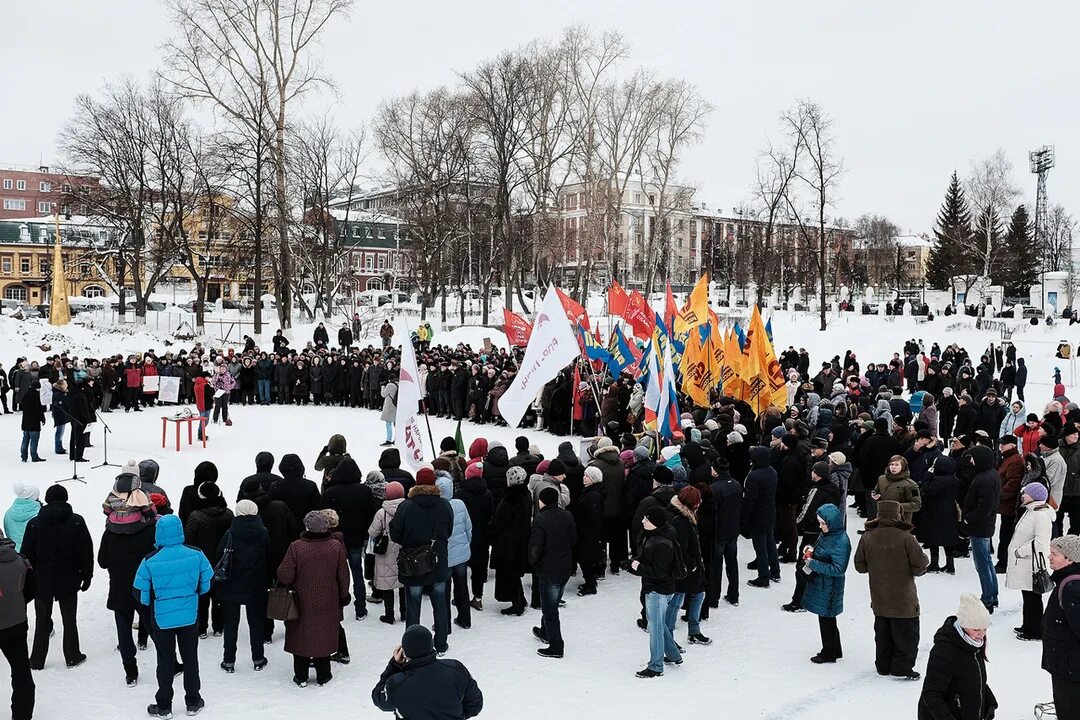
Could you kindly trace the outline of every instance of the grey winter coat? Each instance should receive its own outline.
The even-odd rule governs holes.
[[[388,382],[381,390],[381,395],[383,399],[383,407],[380,419],[384,422],[395,422],[397,409],[396,404],[398,387],[396,383],[392,382]]]

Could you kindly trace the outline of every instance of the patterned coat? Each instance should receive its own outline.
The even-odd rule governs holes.
[[[303,533],[299,539],[291,544],[277,572],[278,583],[294,588],[299,608],[299,619],[286,622],[285,651],[297,656],[316,658],[327,658],[338,650],[338,635],[343,605],[348,603],[350,583],[350,576],[345,549],[342,542],[326,534]]]

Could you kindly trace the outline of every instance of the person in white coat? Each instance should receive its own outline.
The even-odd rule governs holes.
[[[1059,451],[1059,444],[1057,438],[1052,435],[1045,435],[1039,439],[1038,445],[1039,453],[1046,465],[1046,474],[1050,490],[1049,495],[1054,507],[1060,507],[1063,496],[1065,480],[1067,473],[1067,466]]]
[[[397,408],[396,404],[398,389],[396,372],[381,389],[381,395],[383,399],[383,406],[381,415],[381,419],[384,423],[386,432],[386,439],[382,446],[389,446],[393,445],[394,432],[394,424],[396,420]]]
[[[1055,518],[1055,510],[1047,503],[1049,495],[1046,486],[1033,481],[1021,489],[1021,514],[1009,545],[1005,587],[1023,592],[1022,625],[1014,630],[1019,640],[1041,640],[1043,596],[1033,590],[1032,577],[1039,561],[1043,567],[1047,566],[1053,522]]]
[[[385,498],[381,507],[376,513],[369,528],[369,536],[373,542],[374,558],[373,586],[377,592],[382,594],[385,610],[379,620],[392,625],[395,621],[395,593],[400,600],[400,617],[403,622],[406,616],[404,590],[398,574],[398,558],[401,546],[390,538],[389,526],[395,515],[399,506],[404,502],[405,495],[403,486],[395,481],[385,485]]]

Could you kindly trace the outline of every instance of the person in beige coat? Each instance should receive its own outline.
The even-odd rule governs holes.
[[[1054,509],[1047,504],[1049,492],[1045,485],[1033,481],[1021,489],[1021,513],[1008,548],[1005,586],[1022,592],[1023,601],[1022,624],[1015,630],[1018,640],[1041,640],[1043,599],[1041,594],[1033,591],[1033,573],[1036,567],[1036,558],[1040,559],[1043,567],[1048,567],[1048,557],[1053,523],[1056,517]]]
[[[369,528],[369,536],[373,542],[378,543],[380,537],[385,538],[386,548],[384,554],[374,554],[374,564],[373,583],[375,590],[383,595],[385,611],[379,620],[392,625],[395,621],[395,594],[398,594],[401,620],[405,620],[405,606],[404,589],[399,579],[398,566],[398,557],[401,546],[390,538],[390,524],[405,496],[404,489],[401,483],[394,481],[385,485],[385,498],[381,508],[377,511]]]

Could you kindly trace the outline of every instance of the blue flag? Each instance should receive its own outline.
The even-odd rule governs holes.
[[[630,347],[623,334],[619,325],[616,325],[612,333],[608,350],[610,357],[607,363],[613,377],[617,378],[622,371],[634,361],[634,357],[631,351]]]
[[[580,336],[586,357],[590,360],[599,360],[606,363],[610,361],[611,357],[611,353],[601,345],[597,341],[591,334],[587,332],[579,325],[577,329]]]

